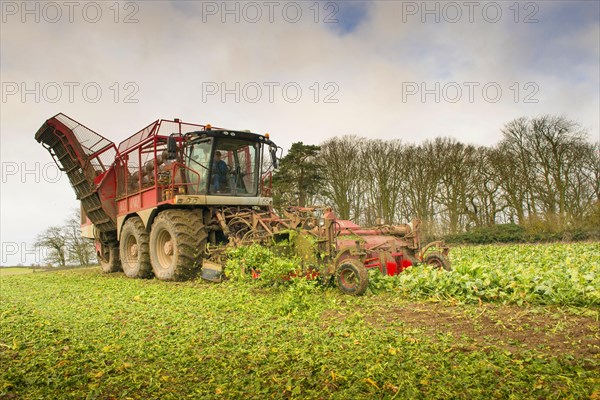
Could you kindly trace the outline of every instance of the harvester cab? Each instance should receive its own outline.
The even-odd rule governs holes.
[[[326,209],[289,207],[279,216],[272,207],[272,170],[277,167],[277,146],[265,135],[187,123],[178,120],[157,120],[117,145],[62,113],[45,121],[34,137],[48,150],[59,167],[68,177],[82,208],[82,235],[95,241],[97,254],[102,270],[107,273],[121,270],[130,278],[156,277],[163,280],[187,280],[200,273],[204,279],[221,281],[228,247],[258,243],[271,245],[281,238],[298,237],[305,243],[292,248],[297,254],[302,252],[303,267],[330,281],[333,277],[342,291],[352,294],[363,294],[367,287],[369,269],[377,268],[384,274],[393,275],[416,263],[432,264],[439,268],[449,269],[448,248],[440,241],[421,246],[418,224],[362,228],[350,221],[337,220],[333,211]]]
[[[254,134],[247,131],[239,131],[215,129],[209,126],[203,130],[188,132],[183,135],[173,134],[169,136],[167,143],[168,151],[162,153],[160,162],[166,157],[165,163],[174,162],[179,164],[183,174],[177,189],[190,195],[257,197],[264,195],[269,198],[270,190],[270,185],[265,186],[262,178],[276,163],[276,145],[269,140],[268,136]],[[173,181],[173,175],[168,173],[173,169],[164,167],[159,177],[163,183]],[[268,147],[272,165],[263,170],[263,147]]]

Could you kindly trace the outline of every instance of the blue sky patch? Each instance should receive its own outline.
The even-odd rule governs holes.
[[[330,1],[322,1],[320,10],[321,16],[321,21],[326,24],[327,27],[342,35],[348,34],[353,32],[359,27],[362,22],[368,18],[369,2],[359,1],[338,1],[334,2]]]

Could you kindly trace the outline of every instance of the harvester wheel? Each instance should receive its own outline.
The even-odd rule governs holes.
[[[339,289],[346,294],[357,295],[363,295],[368,286],[368,274],[366,269],[360,261],[355,259],[345,259],[340,263],[336,269],[335,277],[335,281]]]
[[[167,210],[160,213],[153,222],[150,238],[150,256],[154,273],[156,277],[162,280],[169,280],[180,281],[194,278],[201,268],[206,244],[207,235],[201,212],[190,210]]]
[[[150,263],[149,246],[149,237],[142,221],[139,217],[134,217],[129,219],[125,222],[121,231],[119,252],[120,250],[121,264],[125,275],[131,278],[150,278],[152,275],[152,268]]]
[[[105,273],[110,273],[119,271],[121,269],[121,265],[119,255],[119,246],[110,246],[104,254],[98,254],[98,260],[100,264],[101,270]]]
[[[429,254],[425,257],[424,262],[426,265],[430,265],[437,269],[443,269],[447,271],[451,271],[452,270],[450,262],[448,258],[443,254],[438,252],[434,252]]]

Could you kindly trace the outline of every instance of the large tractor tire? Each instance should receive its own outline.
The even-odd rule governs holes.
[[[121,270],[121,266],[119,254],[119,246],[111,246],[103,253],[105,254],[98,253],[98,260],[100,264],[101,270],[105,273],[110,273],[117,272]]]
[[[122,268],[125,275],[131,278],[148,278],[152,277],[152,269],[150,261],[149,246],[149,236],[145,229],[143,222],[139,217],[134,217],[129,219],[125,222],[121,231],[119,248]]]
[[[347,294],[354,295],[363,295],[368,286],[368,274],[366,269],[360,261],[355,259],[345,259],[337,266],[335,274],[335,280],[336,284],[341,291]]]
[[[156,277],[161,280],[180,281],[191,279],[195,277],[201,269],[203,257],[206,245],[207,234],[204,226],[201,212],[190,210],[167,210],[160,213],[156,218],[153,223],[150,235],[150,256],[153,270]]]
[[[438,252],[428,253],[424,259],[424,263],[433,267],[437,269],[443,269],[447,271],[451,271],[452,270],[450,261],[446,256]]]

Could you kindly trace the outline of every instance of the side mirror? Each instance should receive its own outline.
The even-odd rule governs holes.
[[[269,152],[270,152],[273,168],[276,169],[278,168],[278,164],[277,155],[276,153],[277,149],[276,147],[270,147]]]
[[[167,159],[169,160],[173,160],[177,158],[177,143],[175,138],[175,134],[171,134],[168,138],[167,143],[167,153],[168,151]]]

